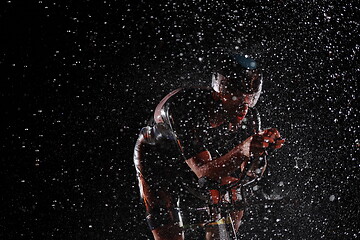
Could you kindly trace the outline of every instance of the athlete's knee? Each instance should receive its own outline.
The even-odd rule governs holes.
[[[146,218],[148,225],[151,230],[157,229],[163,227],[167,225],[175,225],[173,226],[179,225],[180,220],[178,211],[172,207],[169,208],[165,207],[157,206],[150,209],[147,209],[147,214]]]

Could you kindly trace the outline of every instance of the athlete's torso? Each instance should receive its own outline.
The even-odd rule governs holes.
[[[250,110],[247,116],[235,130],[230,130],[226,121],[216,127],[211,126],[211,116],[222,110],[221,103],[214,100],[212,96],[212,89],[183,89],[173,96],[164,104],[163,108],[168,115],[167,120],[180,143],[182,152],[186,160],[187,159],[194,156],[201,151],[208,150],[214,158],[221,156],[225,154],[248,137],[254,134],[254,129],[255,125],[254,121],[253,110]]]
[[[203,151],[209,151],[211,155],[214,159],[225,154],[248,137],[254,133],[254,117],[251,110],[236,131],[230,131],[225,123],[215,128],[210,125],[210,116],[213,112],[221,110],[221,104],[213,99],[211,89],[191,88],[189,89],[182,89],[161,102],[161,116],[154,116],[157,120],[158,124],[165,124],[170,131],[174,134],[174,139],[163,138],[144,148],[143,160],[144,170],[150,183],[156,187],[168,188],[170,192],[176,195],[189,195],[188,188],[198,189],[197,178],[184,161]]]

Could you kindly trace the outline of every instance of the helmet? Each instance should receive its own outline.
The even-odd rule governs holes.
[[[217,92],[228,92],[233,93],[240,92],[247,96],[251,99],[249,106],[254,107],[260,95],[262,87],[262,75],[255,61],[246,55],[235,54],[231,54],[224,57],[220,59],[216,71],[213,75],[212,80],[212,88]]]

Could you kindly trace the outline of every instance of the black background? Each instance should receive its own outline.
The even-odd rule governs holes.
[[[240,235],[243,239],[358,239],[360,231],[356,224],[359,217],[359,129],[357,108],[359,64],[359,6],[352,3],[339,3],[335,1],[235,1],[228,3],[221,1],[170,1],[153,4],[147,1],[29,1],[25,2],[8,0],[0,3],[1,120],[1,194],[0,239],[129,239],[148,239],[150,235],[144,220],[144,210],[140,202],[132,159],[133,146],[139,131],[149,117],[156,104],[167,92],[180,86],[208,84],[216,54],[220,52],[237,51],[248,53],[260,62],[265,74],[264,90],[257,107],[262,114],[263,128],[278,127],[288,143],[272,157],[271,174],[267,181],[281,187],[293,201],[266,206],[262,205],[250,207],[245,215]]]

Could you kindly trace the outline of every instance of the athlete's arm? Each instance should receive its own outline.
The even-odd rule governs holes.
[[[241,164],[246,163],[249,159],[251,155],[260,156],[264,154],[266,149],[269,148],[276,149],[281,148],[285,140],[281,138],[280,134],[277,129],[273,128],[271,129],[267,129],[255,135],[248,138],[244,141],[222,156],[215,159],[213,159],[209,151],[203,151],[188,159],[185,161],[188,165],[197,176],[199,178],[206,177],[210,179],[216,180],[223,177],[227,176],[236,170],[241,167]]]

